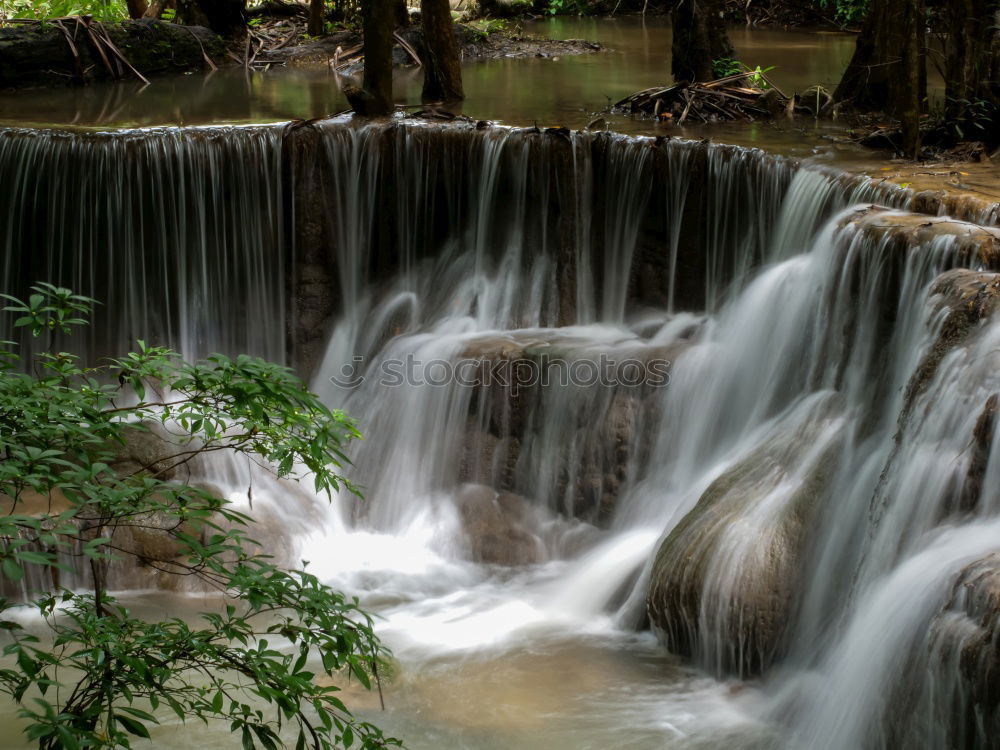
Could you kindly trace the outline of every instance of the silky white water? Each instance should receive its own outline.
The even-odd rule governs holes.
[[[607,136],[573,135],[568,145],[547,146],[540,136],[502,129],[456,136],[437,129],[333,126],[319,130],[316,149],[335,310],[313,371],[313,389],[355,418],[366,438],[352,446],[350,475],[366,496],[326,501],[257,476],[253,496],[278,552],[355,595],[380,616],[379,631],[398,659],[398,674],[385,686],[386,708],[353,691],[364,715],[418,748],[448,748],[943,747],[963,689],[946,634],[972,628],[952,600],[962,571],[999,550],[996,447],[989,448],[980,496],[956,510],[973,459],[969,446],[986,400],[1000,389],[1000,328],[989,318],[975,324],[922,379],[914,377],[936,343],[950,311],[934,286],[941,273],[963,263],[949,233],[903,247],[851,220],[873,189],[751,151],[671,143]],[[262,247],[256,224],[237,243],[250,255],[238,274],[211,250],[218,227],[177,235],[186,261],[163,277],[184,287],[194,300],[152,293],[148,310],[218,306],[212,327],[181,321],[165,334],[192,356],[244,343],[281,358],[286,325],[285,302],[281,254],[304,263],[302,240]],[[670,583],[687,598],[659,633],[686,653],[670,656],[647,628],[646,601],[664,539]],[[206,167],[206,140],[166,141],[185,170],[172,172],[151,154],[157,135],[134,147],[160,166],[163,190]],[[250,478],[242,466],[219,464],[206,476],[243,503]],[[224,301],[260,295],[260,320],[226,314]],[[83,257],[75,244],[49,236],[50,257]],[[69,276],[81,283],[104,262],[85,255]],[[484,372],[498,363],[525,380],[482,382]],[[280,192],[281,159],[256,142],[279,165],[259,178]],[[961,747],[992,747],[986,730],[962,736]],[[919,732],[905,727],[911,704],[927,710]],[[157,738],[158,747],[191,744],[168,727]],[[247,211],[268,198],[260,190],[234,199]],[[899,696],[905,678],[921,685],[913,704]],[[122,146],[113,141],[69,148],[91,154]],[[135,305],[139,288],[117,291],[120,305]],[[549,206],[572,213],[573,226],[560,225]],[[205,746],[222,746],[227,738],[208,733]],[[8,236],[9,259],[23,240]],[[0,144],[13,152],[25,134]]]

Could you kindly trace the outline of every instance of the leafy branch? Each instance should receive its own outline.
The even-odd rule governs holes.
[[[28,738],[43,750],[130,747],[135,738],[145,739],[167,710],[181,720],[224,721],[247,748],[375,748],[401,745],[351,714],[329,678],[356,679],[368,689],[387,655],[374,633],[370,615],[305,570],[280,569],[250,536],[254,519],[205,489],[177,481],[179,470],[218,450],[244,455],[286,480],[310,477],[317,493],[358,492],[343,476],[346,442],[361,436],[344,413],[326,408],[287,368],[250,357],[212,356],[199,363],[184,362],[175,352],[140,341],[136,352],[90,367],[63,352],[43,353],[24,363],[11,342],[0,344],[0,582],[8,598],[0,599],[0,629],[6,663],[0,671],[0,691],[18,702]],[[191,577],[219,595],[219,610],[201,613],[195,625],[178,618],[153,622],[136,616],[107,592],[110,566],[124,561],[169,575]],[[26,302],[5,295],[14,325],[51,338],[87,324],[94,301],[50,284],[38,284]],[[137,465],[121,459],[138,437],[161,441],[156,458]],[[28,631],[11,612],[30,606],[47,628],[43,636]],[[91,591],[72,591],[59,581],[87,571]],[[150,550],[135,542],[139,532],[163,541]]]

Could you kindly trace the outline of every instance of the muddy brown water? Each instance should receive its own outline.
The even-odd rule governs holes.
[[[636,90],[669,82],[671,36],[669,24],[663,19],[622,18],[614,19],[557,18],[519,24],[525,33],[554,38],[581,38],[599,41],[606,51],[594,54],[469,62],[464,69],[467,100],[455,110],[473,117],[520,125],[583,127],[612,102]],[[348,106],[327,69],[276,68],[259,74],[233,69],[155,79],[148,87],[133,83],[95,85],[81,89],[44,89],[0,94],[0,124],[96,127],[130,127],[272,122],[322,116],[344,111]],[[739,57],[750,66],[773,67],[769,74],[786,93],[803,90],[816,83],[833,88],[854,50],[854,36],[842,33],[732,29],[731,34]],[[819,134],[829,127],[799,120],[793,126],[743,123],[714,126],[711,134],[719,140],[752,144],[771,144],[786,151],[805,153],[814,148]],[[704,129],[661,126],[648,120],[617,116],[607,119],[611,128],[629,133],[699,135]],[[397,69],[395,89],[398,104],[419,105],[421,70],[412,67]]]
[[[599,618],[587,628],[537,621],[505,599],[511,580],[492,577],[467,584],[475,596],[431,595],[417,603],[427,611],[369,602],[388,618],[382,627],[401,660],[398,676],[386,686],[387,712],[379,711],[375,699],[350,689],[348,703],[419,750],[507,750],[515,748],[555,750],[762,747],[772,744],[774,728],[759,719],[761,698],[756,684],[714,680],[670,658],[648,634],[625,633]],[[330,75],[325,70],[277,69],[254,75],[235,70],[154,80],[150,86],[98,85],[83,90],[52,89],[0,95],[0,124],[113,128],[118,127],[268,122],[327,115],[347,108]],[[554,19],[524,25],[525,32],[600,41],[608,51],[592,55],[476,62],[465,65],[466,115],[513,124],[584,126],[611,100],[669,80],[670,33],[664,21],[626,18],[616,20]],[[731,31],[740,58],[751,66],[775,66],[770,75],[787,94],[814,84],[834,87],[853,50],[854,38],[846,33]],[[802,121],[791,124],[742,123],[684,130],[619,116],[608,119],[612,129],[639,134],[710,135],[717,140],[761,146],[798,155],[858,155],[859,151],[838,139],[839,126]],[[227,725],[179,725],[169,715],[154,733],[155,748],[225,748],[235,744]],[[152,617],[194,613],[215,605],[200,598],[131,594],[129,604]],[[0,701],[0,749],[25,747],[12,705]],[[420,70],[408,69],[397,72],[397,99],[402,105],[419,102]],[[440,632],[449,641],[426,646],[413,634]],[[481,618],[468,613],[492,597],[499,602]],[[457,578],[474,575],[463,568],[451,572]],[[474,647],[460,648],[464,638],[476,640]]]

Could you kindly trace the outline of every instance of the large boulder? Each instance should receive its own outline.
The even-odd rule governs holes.
[[[660,544],[652,568],[647,603],[651,625],[670,651],[689,656],[718,675],[733,673],[743,676],[761,673],[776,660],[785,645],[786,629],[793,613],[811,529],[834,469],[839,449],[839,431],[831,400],[808,410],[797,424],[773,432],[754,449],[735,462],[712,482],[692,509]]]
[[[917,645],[907,666],[887,700],[883,725],[884,747],[912,748],[916,750],[935,750],[939,748],[961,748],[965,750],[988,750],[995,747],[1000,733],[1000,553],[994,553],[968,564],[957,576],[947,598],[931,620],[923,643]]]
[[[128,427],[124,433],[124,444],[115,447],[115,455],[109,466],[121,476],[140,474],[152,475],[161,480],[170,480],[183,476],[184,470],[190,468],[187,463],[182,463],[185,451],[192,449],[168,434],[162,426],[151,422]]]
[[[657,423],[657,377],[670,377],[653,369],[673,360],[682,346],[652,347],[635,342],[613,342],[602,349],[568,332],[535,330],[500,336],[486,336],[468,341],[459,358],[477,363],[478,391],[470,400],[471,411],[460,467],[460,481],[480,482],[497,488],[545,499],[551,511],[600,525],[609,523],[628,478],[630,466],[638,459],[642,436]],[[590,366],[606,368],[593,386],[574,382],[568,373],[579,364],[584,378],[594,376]],[[620,374],[611,363],[624,365]]]
[[[498,493],[485,485],[465,484],[459,490],[455,499],[467,555],[472,561],[500,565],[526,565],[544,561],[546,557],[545,547],[538,535],[539,519],[527,500],[511,493]]]

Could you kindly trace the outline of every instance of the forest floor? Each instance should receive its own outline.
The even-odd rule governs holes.
[[[224,45],[205,28],[180,26],[150,19],[101,25],[76,16],[49,23],[26,23],[0,27],[0,90],[84,84],[95,80],[117,79],[146,81],[146,75],[203,71],[236,66],[259,71],[275,66],[303,67],[332,65],[342,72],[357,72],[362,66],[362,38],[356,31],[340,31],[318,38],[306,35],[306,19],[299,17],[254,19],[245,38]],[[526,35],[503,24],[458,25],[464,61],[536,57],[552,58],[592,53],[602,49],[600,44],[580,39],[555,40]],[[396,65],[417,65],[424,48],[419,25],[399,30],[393,56]]]
[[[251,31],[252,44],[262,44],[253,64],[267,63],[300,66],[334,64],[341,70],[354,72],[361,67],[361,35],[354,31],[340,31],[317,39],[306,36],[304,24],[296,19],[273,20]],[[543,57],[548,58],[592,53],[602,50],[601,45],[595,42],[579,39],[556,40],[528,35],[504,28],[484,30],[472,25],[459,24],[458,31],[462,46],[462,53],[464,61],[512,58]],[[394,63],[398,65],[418,64],[423,50],[422,36],[418,26],[399,30],[393,52]]]

